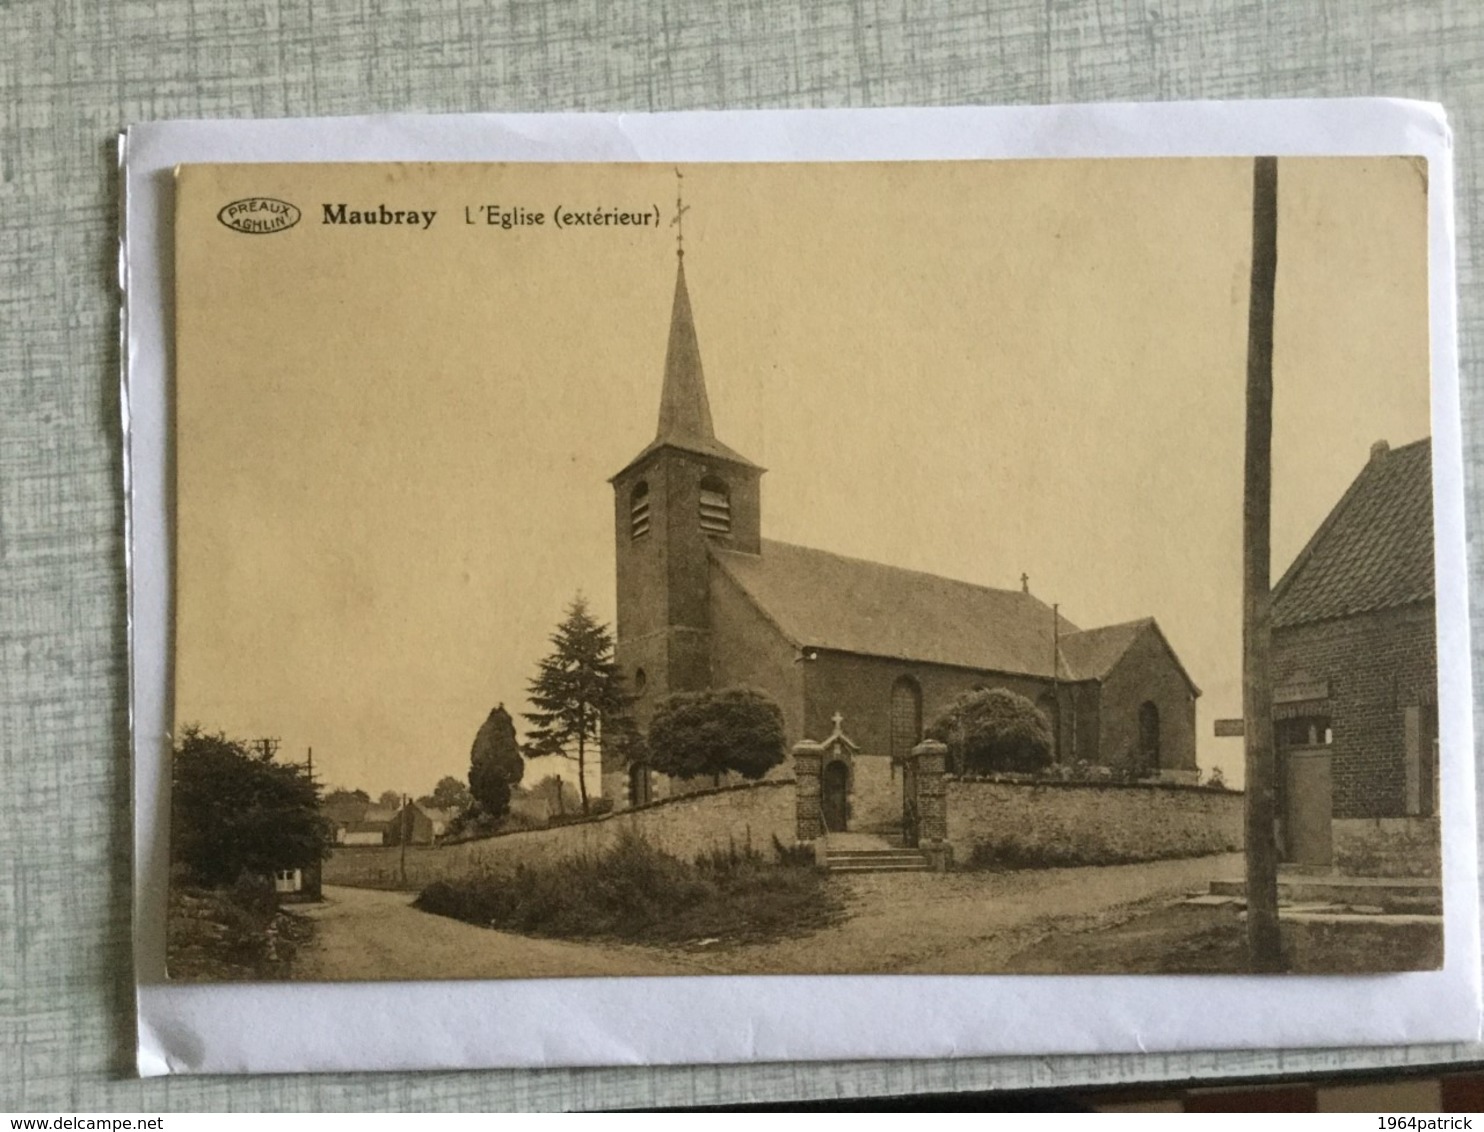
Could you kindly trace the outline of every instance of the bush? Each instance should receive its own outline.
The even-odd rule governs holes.
[[[319,813],[319,790],[303,766],[273,762],[270,755],[256,754],[240,743],[190,726],[184,729],[172,761],[171,858],[190,881],[210,888],[232,885],[243,872],[266,877],[281,869],[310,868],[329,855],[330,825]]]
[[[840,917],[841,907],[818,870],[770,865],[747,846],[712,850],[691,864],[659,850],[634,833],[624,833],[613,847],[598,855],[578,857],[539,867],[521,866],[511,875],[481,875],[429,885],[414,903],[424,911],[503,930],[566,938],[610,938],[649,943],[674,943],[706,937],[739,941],[774,938],[823,926]]]
[[[926,737],[945,743],[949,749],[949,766],[958,774],[985,774],[1001,772],[1039,773],[1050,764],[1052,752],[1052,732],[1045,715],[1028,699],[1003,688],[970,691],[957,696],[926,732]]]
[[[785,845],[774,834],[773,843],[775,854],[780,864],[791,867],[817,867],[817,860],[815,850],[812,844],[801,844]]]
[[[786,743],[781,709],[766,693],[743,688],[727,688],[722,690],[672,694],[661,699],[651,720],[647,744],[647,763],[656,771],[683,779],[706,777],[716,779],[733,771],[750,780],[757,780],[784,761]]]

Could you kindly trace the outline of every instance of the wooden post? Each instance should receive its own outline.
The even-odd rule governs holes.
[[[409,837],[410,812],[408,805],[408,796],[404,794],[402,799],[399,864],[400,882],[405,888],[407,878],[406,873],[406,862],[407,844]]]
[[[1272,711],[1270,563],[1274,313],[1277,254],[1277,158],[1268,156],[1255,158],[1253,182],[1253,231],[1247,367],[1244,520],[1243,698],[1246,772],[1245,817],[1247,929],[1249,960],[1253,972],[1274,972],[1283,969],[1277,904],[1276,775]]]

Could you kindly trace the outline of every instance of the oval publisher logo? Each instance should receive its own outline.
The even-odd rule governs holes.
[[[290,203],[273,198],[253,197],[229,203],[218,212],[218,219],[222,224],[235,231],[247,234],[270,234],[286,230],[297,224],[301,217],[300,209]]]

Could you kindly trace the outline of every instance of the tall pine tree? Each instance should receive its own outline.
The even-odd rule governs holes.
[[[613,657],[614,642],[608,627],[593,619],[580,593],[567,609],[566,616],[550,638],[554,651],[540,662],[537,675],[528,685],[528,698],[535,709],[524,716],[531,725],[526,752],[529,757],[558,754],[577,762],[579,792],[584,815],[590,811],[585,772],[588,751],[596,749],[606,730],[614,737],[627,734],[632,728],[628,715],[630,700]]]

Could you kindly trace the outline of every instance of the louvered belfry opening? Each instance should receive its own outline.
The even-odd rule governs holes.
[[[631,538],[636,539],[649,533],[650,528],[650,505],[648,482],[641,480],[633,489],[631,493]]]
[[[707,476],[701,481],[699,496],[699,516],[701,530],[708,535],[729,535],[732,527],[730,497],[726,483],[715,476]]]

